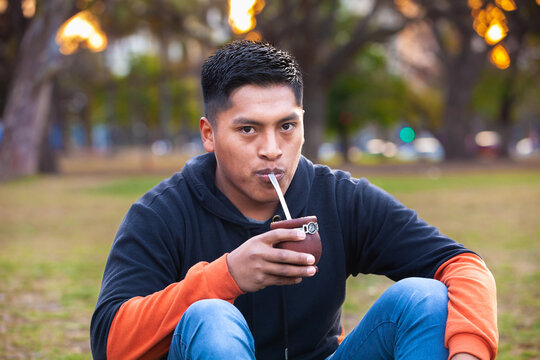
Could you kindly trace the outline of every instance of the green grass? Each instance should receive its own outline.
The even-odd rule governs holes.
[[[120,176],[82,174],[78,176],[34,177],[0,185],[0,358],[90,359],[89,338],[89,323],[98,294],[104,265],[117,228],[130,205],[162,178],[157,176]],[[419,215],[448,235],[479,253],[485,260],[496,277],[498,289],[500,344],[499,359],[540,359],[540,245],[540,171],[517,171],[494,171],[484,174],[443,174],[369,177],[371,181],[393,194],[406,205],[417,210]],[[374,301],[390,284],[389,279],[373,276],[361,276],[349,279],[347,299],[344,309],[343,322],[348,331],[356,324]]]

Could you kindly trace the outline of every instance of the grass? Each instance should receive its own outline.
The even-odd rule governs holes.
[[[114,234],[128,208],[138,197],[165,176],[159,175],[94,175],[90,172],[81,172],[76,175],[53,177],[33,177],[0,185],[0,359],[90,359],[89,336],[89,323],[98,294],[103,270]],[[478,252],[485,260],[496,277],[498,289],[500,344],[499,359],[540,359],[540,224],[537,217],[540,212],[540,171],[505,170],[481,173],[391,176],[373,176],[370,180],[393,194],[406,205],[417,210],[419,215],[468,247]],[[348,331],[358,322],[372,303],[390,284],[389,279],[373,276],[361,276],[349,279],[347,301],[344,307],[343,323]]]

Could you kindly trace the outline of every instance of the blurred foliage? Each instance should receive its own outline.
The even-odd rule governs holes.
[[[92,67],[95,71],[101,67],[97,63],[101,55],[88,52],[78,54],[77,67],[73,66],[70,70],[60,76],[64,90],[68,90],[67,99],[64,103],[65,110],[72,125],[82,121],[80,114],[84,112],[81,108],[86,107],[91,125],[101,124],[110,127],[113,132],[120,135],[114,140],[120,144],[129,144],[139,140],[145,142],[155,140],[161,136],[159,119],[160,107],[160,76],[163,70],[161,62],[157,55],[143,54],[130,58],[129,73],[122,75],[115,75],[110,73],[106,67],[99,70],[103,72],[100,76],[85,73],[80,64],[86,61],[95,63]],[[199,86],[197,77],[188,74],[168,77],[165,84],[171,94],[171,116],[167,129],[170,136],[174,136],[183,131],[190,133],[196,132],[200,115]],[[142,138],[133,132],[133,128],[142,125],[146,133]],[[81,97],[87,101],[80,102]]]
[[[216,17],[223,23],[226,18],[223,14],[226,10],[224,4],[169,0],[151,1],[146,0],[122,1],[104,5],[101,1],[78,1],[79,9],[88,9],[98,16],[109,38],[110,46],[104,53],[97,54],[82,50],[71,56],[71,60],[59,78],[59,83],[65,97],[63,102],[64,126],[68,129],[78,124],[89,130],[96,124],[106,125],[112,133],[113,144],[145,144],[160,138],[173,139],[178,136],[187,141],[196,130],[201,112],[199,85],[195,70],[199,68],[207,48],[215,46],[215,40],[211,36]],[[133,49],[128,41],[135,41],[146,50]],[[127,70],[118,72],[114,68],[119,62]],[[171,47],[176,49],[176,56],[171,56]],[[213,20],[206,15],[213,11]],[[123,51],[120,57],[113,54]],[[81,105],[81,98],[86,99]]]
[[[335,112],[328,109],[330,88],[337,82],[339,77],[354,70],[356,57],[361,51],[372,44],[387,42],[405,27],[405,19],[396,8],[393,0],[363,1],[343,1],[323,0],[319,1],[307,0],[280,0],[267,3],[264,9],[257,17],[257,25],[256,30],[260,32],[262,38],[279,47],[289,50],[297,59],[304,73],[304,105],[309,116],[309,126],[304,127],[306,140],[302,151],[307,157],[317,160],[319,150],[328,121],[326,117],[329,112]]]
[[[498,76],[500,71],[496,69],[487,69],[475,89],[473,99],[473,106],[479,115],[486,119],[491,119],[493,122],[496,118],[498,111],[498,101],[503,95],[503,88],[505,84],[505,80],[502,76]]]
[[[505,40],[513,65],[505,71],[496,70],[485,60],[489,48],[474,30],[471,9],[466,2],[415,0],[377,0],[372,2],[278,0],[264,4],[255,29],[263,39],[293,52],[305,72],[305,107],[310,116],[305,148],[317,148],[324,132],[354,132],[367,123],[375,123],[385,127],[404,121],[435,133],[441,140],[453,138],[446,146],[462,147],[472,122],[477,118],[502,127],[521,122],[538,123],[539,67],[536,53],[540,47],[538,18],[540,6],[531,0],[516,0],[517,11],[506,12],[509,30]],[[227,21],[228,5],[226,1],[140,0],[126,1],[78,0],[73,11],[88,10],[98,17],[109,41],[109,48],[98,54],[83,50],[64,58],[65,65],[60,73],[54,75],[55,93],[52,102],[55,112],[49,121],[61,125],[65,139],[74,125],[83,127],[89,133],[95,124],[106,125],[115,135],[112,141],[121,144],[147,143],[160,138],[188,140],[195,133],[202,108],[198,80],[200,64],[214,49],[225,42],[244,35],[233,35]],[[0,110],[6,100],[8,87],[16,62],[16,50],[28,25],[41,17],[44,2],[38,0],[35,18],[23,18],[20,9],[21,1],[12,0],[6,12],[0,14]],[[401,35],[411,29],[409,43],[414,44],[403,57],[396,49]],[[481,7],[496,6],[492,0],[478,0]],[[116,71],[114,64],[122,63],[125,71]],[[87,134],[87,143],[91,143],[91,133]],[[139,49],[130,42],[137,40]]]
[[[349,132],[353,132],[369,123],[375,123],[385,127],[393,125],[400,121],[405,120],[411,123],[418,123],[418,115],[412,108],[409,99],[411,93],[404,79],[398,75],[388,71],[385,51],[382,47],[373,45],[359,54],[351,71],[340,76],[330,89],[329,102],[328,128],[332,131],[341,126],[346,126]],[[349,113],[350,117],[343,117],[343,113]]]
[[[503,71],[490,67],[484,71],[480,80],[475,89],[472,101],[472,108],[475,113],[479,115],[486,124],[491,127],[496,129],[499,125],[499,120],[501,104],[508,91],[509,79],[513,82],[512,94],[515,98],[515,102],[510,115],[512,124],[529,123],[528,119],[532,116],[537,118],[540,113],[540,104],[538,100],[540,97],[540,84],[538,81],[538,70],[530,71],[534,69],[528,68],[523,69],[515,74],[509,71]],[[516,78],[510,79],[513,75]]]

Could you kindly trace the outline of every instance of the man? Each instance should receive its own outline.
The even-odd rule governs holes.
[[[200,120],[200,130],[206,154],[190,160],[181,172],[162,182],[131,207],[116,236],[106,267],[101,291],[91,325],[92,351],[96,359],[160,358],[167,355],[171,359],[445,359],[494,359],[497,351],[495,282],[481,259],[463,246],[441,234],[388,194],[363,179],[353,179],[348,173],[313,164],[300,155],[304,139],[304,112],[302,106],[302,77],[296,61],[288,54],[264,43],[241,41],[226,45],[207,60],[202,69],[202,84],[206,116]],[[347,276],[360,273],[382,274],[398,282],[389,288],[373,306],[358,326],[346,338],[340,320]],[[269,178],[270,172],[275,174],[294,218],[316,214],[322,243],[322,258],[316,266],[312,255],[274,247],[280,242],[302,240],[307,235],[299,229],[269,229],[274,216],[285,217]]]

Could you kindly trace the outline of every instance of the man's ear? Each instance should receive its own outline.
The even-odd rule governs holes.
[[[304,127],[304,120],[305,110],[302,110],[302,115],[301,119],[302,125],[302,145],[306,144],[305,143],[305,138],[304,134],[305,136]]]
[[[200,131],[204,149],[208,152],[213,152],[214,150],[214,130],[210,122],[206,117],[202,117],[200,120]]]

